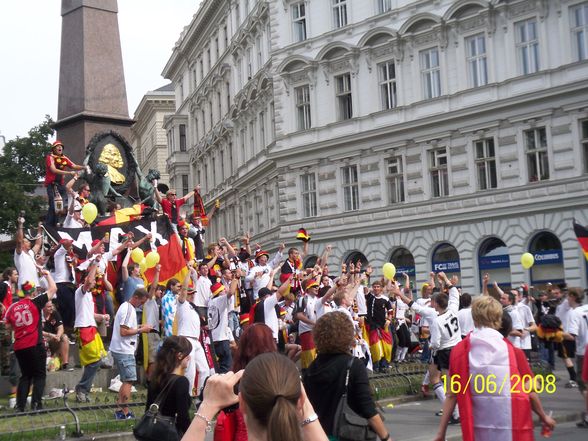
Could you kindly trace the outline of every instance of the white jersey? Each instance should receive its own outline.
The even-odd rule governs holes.
[[[200,318],[194,306],[189,301],[185,300],[183,303],[177,302],[176,318],[177,322],[177,335],[199,339],[200,335]]]
[[[358,315],[367,315],[367,314],[366,291],[364,287],[365,286],[360,285],[358,288],[355,300],[356,300],[358,312]]]
[[[568,332],[576,337],[576,352],[578,356],[584,355],[588,341],[588,305],[584,305],[573,309],[570,319],[569,324]]]
[[[439,316],[436,310],[428,306],[423,306],[413,302],[411,308],[416,312],[422,316],[425,321],[431,323],[430,329],[431,337],[431,348],[434,350],[447,349],[452,347],[461,341],[461,332],[457,315],[459,308],[459,293],[456,287],[452,287],[449,291],[448,305],[446,311]]]
[[[84,292],[82,284],[75,292],[75,312],[76,314],[74,326],[76,328],[93,327],[97,327],[94,315],[94,304],[92,294],[90,291]]]
[[[208,325],[211,332],[213,341],[228,341],[229,337],[227,333],[228,327],[228,313],[233,299],[225,294],[223,295],[219,295],[210,299],[208,305]]]
[[[521,331],[527,326],[524,326],[523,321],[516,306],[511,306],[505,311],[509,313],[512,321],[512,329]],[[515,347],[521,348],[521,337],[509,335],[508,338]]]
[[[306,307],[304,311],[304,315],[311,321],[316,322],[317,317],[316,316],[316,306],[317,298],[307,294],[302,297],[298,299],[299,305],[301,305],[304,300],[302,299],[306,299]],[[300,320],[298,324],[299,324],[299,334],[306,332],[312,331],[314,325],[310,325]]]
[[[531,334],[526,328],[530,326],[536,324],[530,307],[520,301],[516,306],[518,314],[522,321],[523,326],[523,337],[521,337],[521,349],[526,350],[532,349]]]
[[[399,297],[396,301],[396,310],[395,317],[398,323],[398,326],[402,325],[401,324],[406,322],[405,316],[406,312],[409,308],[407,304],[403,302]]]
[[[572,309],[569,303],[567,297],[556,307],[555,314],[560,319],[562,323],[562,327],[564,332],[568,332],[569,322],[571,314]]]
[[[467,308],[463,308],[458,311],[458,319],[460,327],[461,335],[464,336],[473,331],[475,327],[472,316],[471,308],[469,307]]]
[[[315,315],[317,320],[325,314],[333,310],[333,308],[331,302],[327,302],[326,304],[322,302],[322,299],[317,299],[315,309]]]
[[[434,316],[433,318],[429,317],[425,317],[421,315],[419,326],[423,327],[431,327],[434,320]],[[425,298],[421,297],[415,301],[416,304],[423,307],[430,307],[431,298]]]

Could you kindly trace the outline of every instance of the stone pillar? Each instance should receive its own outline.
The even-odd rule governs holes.
[[[65,144],[65,154],[78,164],[85,156],[85,150],[91,138],[98,132],[114,130],[130,141],[130,127],[134,121],[129,118],[124,74],[117,15],[117,0],[62,0],[62,25],[60,71],[58,107],[58,119],[54,126],[57,131],[57,138]]]

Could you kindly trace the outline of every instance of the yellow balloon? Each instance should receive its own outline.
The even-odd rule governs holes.
[[[133,249],[131,253],[131,258],[135,263],[139,263],[145,258],[144,253],[142,249],[137,247],[138,248]]]
[[[388,262],[383,265],[383,273],[385,278],[391,280],[393,279],[396,273],[396,268],[393,263]]]
[[[145,258],[144,258],[139,262],[139,266],[141,273],[144,273],[147,269],[147,263]]]
[[[524,269],[530,269],[534,264],[534,258],[532,254],[527,252],[522,254],[521,259],[521,263]]]
[[[85,221],[89,224],[93,223],[96,218],[98,213],[96,205],[92,203],[88,203],[82,207],[82,216]]]
[[[160,259],[160,255],[155,251],[153,251],[146,255],[146,262],[147,268],[152,268],[156,266],[159,263]]]

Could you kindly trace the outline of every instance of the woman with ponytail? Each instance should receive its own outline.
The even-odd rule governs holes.
[[[312,406],[307,397],[299,377],[299,373],[294,363],[286,357],[274,352],[260,354],[249,363],[244,371],[210,376],[204,390],[204,399],[190,427],[184,436],[182,441],[200,441],[205,439],[205,432],[212,430],[212,421],[217,413],[222,409],[238,402],[246,423],[249,441],[327,441],[328,439],[320,424]],[[238,382],[239,396],[235,395],[234,389]]]
[[[191,404],[191,399],[189,391],[189,382],[184,373],[190,358],[192,346],[187,338],[179,336],[172,336],[165,339],[157,354],[153,372],[148,390],[146,411],[157,398],[161,391],[172,381],[165,398],[160,407],[160,412],[163,416],[176,417],[176,426],[180,434],[185,433],[190,425],[189,411]]]

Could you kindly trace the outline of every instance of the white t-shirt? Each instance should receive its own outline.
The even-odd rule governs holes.
[[[525,328],[518,309],[516,306],[513,306],[508,312],[512,320],[512,330],[521,330]],[[508,338],[515,347],[521,348],[521,337],[509,335]]]
[[[228,323],[228,313],[232,303],[232,297],[229,298],[226,294],[224,295],[219,295],[209,300],[208,307],[208,325],[211,332],[213,341],[222,341],[229,340],[229,336],[227,335]]]
[[[275,306],[278,304],[277,295],[278,294],[274,293],[272,295],[268,296],[265,300],[263,304],[264,308],[264,321],[267,326],[272,330],[272,334],[273,338],[277,341],[278,340],[279,324],[278,318],[275,311]]]
[[[421,315],[419,326],[423,327],[423,326],[427,327],[431,327],[434,321],[434,317],[427,316],[423,316]],[[415,303],[420,306],[425,307],[430,307],[431,299],[432,298],[425,298],[421,297],[416,300]]]
[[[396,298],[396,310],[395,317],[397,320],[399,325],[406,322],[405,315],[406,311],[409,309],[407,304],[403,302],[399,297],[397,300]]]
[[[68,213],[64,221],[63,226],[65,228],[83,228],[84,224],[80,221],[75,219],[73,216]]]
[[[120,327],[124,326],[130,329],[138,329],[136,309],[128,302],[123,302],[120,306],[116,314],[113,327],[113,331],[110,346],[111,351],[122,354],[134,354],[137,346],[137,334],[126,336],[121,336]]]
[[[585,349],[588,344],[588,304],[574,308],[570,319],[568,332],[571,334],[576,336],[576,352],[578,356],[582,356],[585,352]]]
[[[524,329],[530,326],[530,325],[535,324],[535,321],[530,307],[520,302],[516,305],[518,313],[523,325],[523,337],[520,338],[521,349],[526,350],[532,349],[532,344],[530,332]]]
[[[572,308],[570,307],[568,299],[566,298],[556,307],[555,314],[558,318],[559,317],[562,323],[562,327],[564,332],[568,332],[569,321],[570,319]]]
[[[53,276],[55,283],[71,282],[71,271],[69,266],[66,260],[67,250],[62,246],[60,246],[54,255],[55,269],[53,273]]]
[[[116,257],[109,251],[103,254],[98,264],[97,271],[103,274],[106,272],[107,266],[109,261]],[[86,270],[90,265],[93,261],[93,258],[97,255],[93,255],[93,256],[80,264],[77,268],[81,270]]]
[[[177,335],[199,339],[200,335],[200,318],[194,307],[187,300],[182,303],[177,302],[176,318],[177,320]]]
[[[333,312],[341,312],[347,315],[351,321],[351,322],[355,324],[351,313],[347,307],[340,305],[342,306],[335,306],[333,310]]]
[[[358,315],[367,315],[367,307],[365,294],[365,290],[364,286],[360,285],[358,288],[355,300],[356,300],[358,312]]]
[[[96,322],[94,316],[94,304],[91,291],[85,292],[83,290],[83,284],[75,291],[75,312],[76,314],[74,326],[76,328],[82,328],[91,326],[96,327]]]
[[[474,324],[472,316],[471,308],[467,307],[469,308],[464,308],[458,311],[458,320],[460,328],[461,335],[466,335],[474,330]]]
[[[333,310],[333,308],[330,302],[327,302],[327,304],[324,304],[321,299],[317,299],[316,302],[315,312],[316,318],[317,320],[325,314]]]
[[[34,282],[35,286],[39,286],[40,282],[38,275],[37,270],[35,263],[35,255],[32,249],[27,252],[26,253],[23,249],[19,255],[15,250],[14,256],[14,260],[15,266],[18,271],[19,275],[18,280],[18,288],[20,291],[22,284],[28,281]]]
[[[316,306],[317,298],[307,294],[304,296],[306,299],[306,307],[304,311],[305,316],[310,320],[314,322],[317,320],[316,313]],[[312,331],[314,325],[310,325],[300,320],[299,323],[299,334],[306,332]],[[302,298],[297,301],[301,302]]]
[[[211,291],[211,287],[212,283],[208,277],[204,276],[199,276],[196,282],[196,293],[194,299],[194,305],[201,307],[207,307],[210,299],[212,295]]]
[[[159,318],[160,314],[160,308],[155,298],[150,298],[143,306],[143,311],[145,319],[145,324],[152,325],[153,329],[159,331],[160,329],[160,322]]]

